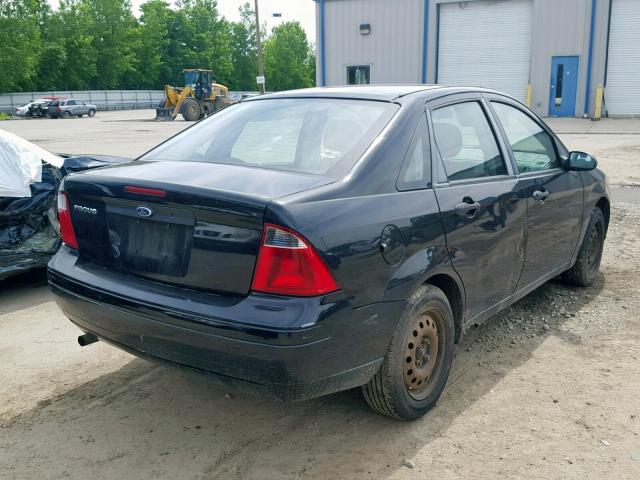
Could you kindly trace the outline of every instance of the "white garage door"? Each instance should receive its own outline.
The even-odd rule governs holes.
[[[610,115],[640,115],[640,0],[613,0],[612,4],[607,72],[605,95],[606,109]]]
[[[491,88],[507,93],[521,100],[524,99],[529,77],[532,29],[532,0],[514,0],[503,2],[474,1],[440,5],[438,61],[438,83],[480,86]]]

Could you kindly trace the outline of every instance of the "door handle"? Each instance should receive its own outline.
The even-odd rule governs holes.
[[[457,204],[455,208],[457,213],[468,218],[472,218],[476,215],[478,210],[481,208],[481,204],[478,202],[462,202]]]
[[[544,190],[537,190],[533,192],[533,198],[541,204],[543,204],[545,200],[549,195],[550,194],[548,191]]]

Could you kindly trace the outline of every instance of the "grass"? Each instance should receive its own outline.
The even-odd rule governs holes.
[[[11,115],[8,113],[4,112],[0,112],[0,121],[4,120],[8,120],[11,119]]]

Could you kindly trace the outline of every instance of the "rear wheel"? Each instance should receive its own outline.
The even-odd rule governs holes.
[[[62,113],[62,117],[65,119],[67,119],[71,118],[71,113],[69,111],[65,111]]]
[[[88,111],[88,116],[90,117],[94,117],[96,112],[94,112],[96,111],[92,109]]]
[[[201,115],[201,110],[199,102],[195,99],[191,98],[186,98],[181,108],[181,113],[184,119],[188,121],[195,121],[199,119]]]
[[[403,420],[412,420],[420,417],[433,407],[444,389],[452,362],[454,343],[454,323],[453,314],[446,295],[437,287],[430,285],[423,285],[410,298],[399,322],[380,369],[369,383],[362,387],[365,399],[374,410],[384,415]]]
[[[566,272],[566,277],[573,283],[578,286],[586,287],[592,284],[599,270],[602,256],[606,228],[606,224],[603,212],[599,208],[595,208],[591,214],[589,222],[576,262],[573,267]]]

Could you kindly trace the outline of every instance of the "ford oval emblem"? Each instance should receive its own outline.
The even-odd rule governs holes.
[[[153,214],[153,210],[147,207],[143,206],[139,206],[136,210],[137,214],[142,217],[149,217]]]

